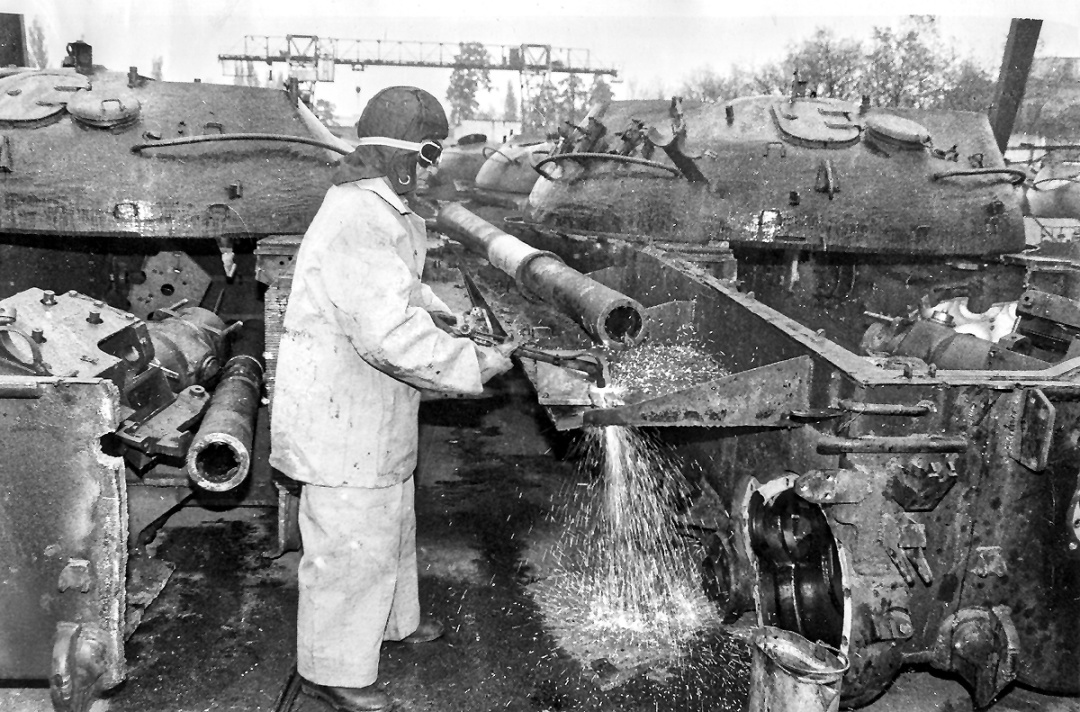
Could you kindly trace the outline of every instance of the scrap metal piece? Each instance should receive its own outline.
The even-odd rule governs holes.
[[[1017,313],[1022,316],[1028,316],[1039,317],[1054,322],[1080,328],[1080,308],[1075,299],[1035,289],[1029,289],[1022,294],[1017,304]]]
[[[589,393],[595,384],[588,374],[583,371],[565,368],[556,364],[552,359],[540,360],[526,355],[521,364],[538,395],[538,402],[545,406],[593,406],[593,400]],[[550,350],[548,354],[561,355],[570,358],[580,355],[581,351],[561,350]]]
[[[847,412],[872,415],[905,416],[921,416],[933,412],[934,408],[933,403],[924,400],[912,405],[908,405],[900,403],[874,403],[858,401],[847,399],[840,399],[837,404],[840,409]]]
[[[242,325],[240,321],[228,326],[212,311],[198,307],[184,306],[184,302],[167,307],[158,308],[156,316],[163,317],[146,325],[154,348],[155,363],[167,373],[170,386],[175,392],[193,385],[209,383],[219,373],[226,337]]]
[[[841,188],[835,167],[832,160],[828,159],[823,159],[819,164],[815,182],[815,191],[827,194],[831,201],[835,194],[840,192]]]
[[[100,439],[119,425],[119,397],[116,387],[106,379],[81,380],[31,377],[0,377],[0,383],[34,384],[37,397],[5,398],[8,389],[0,389],[0,422],[10,424],[4,431],[4,453],[0,461],[0,611],[0,678],[12,680],[50,679],[58,672],[54,660],[54,635],[60,626],[66,633],[60,689],[65,700],[76,701],[76,688],[84,685],[74,678],[92,642],[99,689],[107,689],[120,683],[124,676],[125,571],[127,556],[127,504],[122,459],[103,454]]]
[[[43,376],[52,375],[50,368],[42,359],[40,344],[44,341],[42,330],[33,330],[29,336],[20,329],[9,324],[0,326],[0,361],[4,366],[12,369],[17,372]],[[11,309],[0,322],[1,324],[9,317],[13,324],[15,317],[15,310]]]
[[[89,712],[101,689],[102,677],[107,668],[108,635],[94,626],[65,621],[58,624],[53,647],[52,673],[49,678],[51,698],[55,712]]]
[[[127,445],[146,455],[165,455],[173,457],[182,457],[187,450],[192,438],[191,427],[203,415],[210,403],[210,397],[205,388],[201,386],[195,385],[187,388],[165,407],[145,420],[138,422],[129,422],[116,433],[118,438]],[[131,463],[138,469],[143,469],[151,460],[145,460],[141,464]]]
[[[13,172],[12,143],[9,136],[3,134],[0,138],[0,173],[9,173]]]
[[[1010,452],[1011,456],[1026,467],[1036,472],[1043,472],[1048,465],[1056,418],[1056,407],[1039,388],[1034,388],[1026,391],[1017,442]]]
[[[927,543],[926,526],[922,523],[914,520],[906,514],[899,519],[899,536],[898,545],[923,582],[927,585],[932,584],[934,576],[925,554]]]
[[[90,569],[90,562],[85,559],[69,559],[68,563],[61,572],[57,587],[60,592],[64,592],[71,588],[75,588],[84,594],[89,592],[92,580],[92,573]]]
[[[977,576],[985,578],[991,575],[1001,578],[1007,576],[1008,568],[1000,546],[977,546],[975,550],[976,563],[971,570]]]
[[[792,411],[808,409],[809,405],[809,389],[812,361],[807,355],[729,375],[682,391],[615,408],[593,410],[582,415],[584,425],[660,426],[759,427],[795,427],[789,416]]]
[[[0,344],[7,353],[23,352],[24,358],[17,359],[41,375],[53,374],[74,377],[105,377],[111,379],[122,391],[126,372],[141,370],[148,365],[153,353],[153,347],[145,328],[130,315],[84,295],[73,292],[57,295],[32,288],[3,299],[5,313],[13,320],[7,328],[19,330],[21,338],[18,343],[0,338]],[[42,342],[33,339],[32,331],[36,328],[42,328]],[[25,357],[35,351],[40,353],[31,359]],[[89,315],[92,311],[97,316],[92,321]],[[15,372],[28,373],[27,368]]]
[[[160,595],[175,569],[174,563],[142,555],[138,551],[134,551],[128,562],[127,597],[127,609],[125,619],[124,637],[129,639],[142,621],[148,607]],[[147,490],[152,488],[144,487],[138,489]]]
[[[870,618],[875,639],[881,641],[905,640],[911,637],[915,631],[912,623],[910,613],[905,607],[892,607],[875,613]]]
[[[956,454],[939,455],[919,453],[907,458],[892,458],[885,466],[889,478],[885,488],[885,494],[895,501],[906,511],[932,511],[955,485],[957,478],[955,463]]]
[[[298,519],[299,519],[300,492],[302,485],[296,481],[286,482],[277,479],[274,484],[278,494],[277,515],[277,535],[273,548],[266,550],[263,554],[263,558],[276,559],[288,552],[301,550],[301,538]]]
[[[798,478],[794,487],[796,493],[802,498],[819,505],[830,505],[862,502],[873,491],[873,481],[869,475],[855,469],[843,468],[841,469],[812,470],[805,473]]]
[[[781,212],[777,210],[766,209],[759,212],[756,224],[757,239],[762,242],[772,242],[776,240],[779,234],[783,221],[783,216]]]
[[[683,116],[682,101],[681,97],[673,97],[669,109],[669,114],[672,120],[671,131],[668,136],[664,136],[654,127],[648,128],[646,137],[649,143],[660,148],[664,151],[686,179],[691,183],[700,184],[707,186],[709,182],[693,160],[698,156],[691,156],[686,150],[687,127]]]
[[[128,296],[131,306],[131,312],[140,318],[145,319],[155,310],[173,305],[183,300],[192,305],[199,305],[212,281],[210,276],[186,253],[177,251],[164,251],[148,257],[141,268],[146,280],[141,284],[133,285]]]
[[[880,539],[890,560],[907,585],[912,588],[916,582],[916,574],[927,586],[931,585],[934,579],[933,572],[925,555],[927,543],[926,526],[906,513],[895,514],[891,513],[884,513],[881,519],[881,528]]]
[[[959,453],[967,451],[971,445],[967,436],[955,435],[917,434],[908,436],[863,436],[851,438],[832,436],[823,436],[818,442],[816,449],[819,454],[834,455],[849,453]]]
[[[1008,606],[1001,605],[991,608],[965,608],[945,618],[940,625],[933,653],[933,665],[940,669],[957,673],[974,689],[973,701],[976,708],[981,709],[989,705],[996,695],[1016,678],[1020,649],[1018,635]]]

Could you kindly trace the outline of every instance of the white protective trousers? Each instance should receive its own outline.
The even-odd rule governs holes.
[[[317,684],[344,687],[365,687],[377,681],[382,640],[400,640],[416,630],[420,620],[415,539],[414,478],[400,484],[382,488],[324,487],[309,484],[303,487],[298,518],[305,549],[298,572],[299,590],[297,664],[300,675]]]

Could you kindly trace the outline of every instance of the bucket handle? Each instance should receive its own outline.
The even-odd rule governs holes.
[[[789,673],[803,681],[814,682],[819,682],[821,677],[830,677],[845,674],[850,666],[850,660],[837,648],[819,640],[814,643],[835,653],[841,665],[833,669],[810,669],[800,668],[773,658],[775,663]]]

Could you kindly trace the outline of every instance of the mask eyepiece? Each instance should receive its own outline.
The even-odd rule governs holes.
[[[441,158],[442,150],[441,144],[437,140],[431,139],[426,139],[420,145],[418,159],[418,165],[423,168],[428,168],[433,166],[437,166]]]

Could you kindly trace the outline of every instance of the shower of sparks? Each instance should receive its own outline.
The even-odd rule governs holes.
[[[687,505],[688,489],[677,465],[661,451],[659,445],[635,429],[617,427],[587,429],[581,464],[598,475],[575,489],[557,514],[563,533],[550,552],[553,574],[535,588],[543,608],[557,612],[562,637],[572,636],[585,649],[601,679],[617,670],[652,668],[659,662],[672,664],[687,653],[688,645],[705,631],[718,625],[716,613],[702,591],[701,578],[696,563],[703,557],[690,539],[681,533],[674,515]]]

